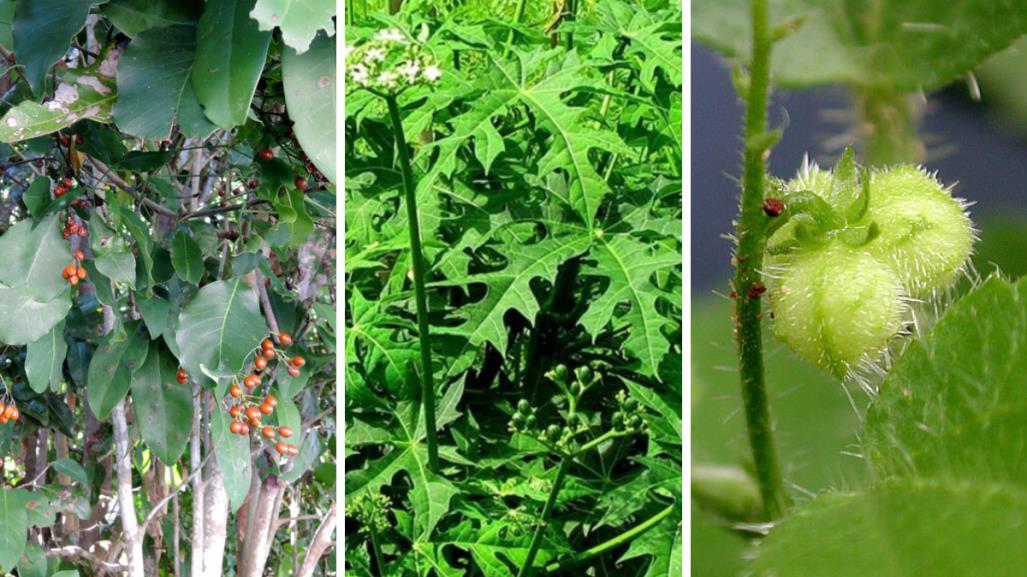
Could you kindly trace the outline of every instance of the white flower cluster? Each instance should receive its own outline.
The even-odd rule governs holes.
[[[356,47],[347,45],[344,50],[347,80],[354,86],[386,94],[396,94],[407,88],[422,84],[432,85],[439,81],[443,72],[438,66],[432,53],[424,48],[422,41],[428,36],[423,28],[419,40],[412,39],[404,32],[395,28],[381,30],[370,40]]]

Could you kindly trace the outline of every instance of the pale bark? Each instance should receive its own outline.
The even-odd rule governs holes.
[[[124,402],[122,399],[114,408],[111,414],[114,432],[115,454],[115,470],[117,481],[117,494],[124,542],[129,546],[128,555],[128,577],[144,577],[144,570],[142,540],[139,536],[139,526],[134,504],[132,485],[132,467],[130,453],[130,447]]]
[[[198,555],[197,551],[205,541],[204,528],[204,503],[203,476],[201,468],[202,458],[202,442],[201,431],[203,407],[202,399],[203,393],[198,382],[193,384],[193,411],[194,417],[191,437],[190,454],[190,470],[194,474],[192,484],[192,527],[191,540],[193,552],[191,556],[191,565],[190,576],[199,577],[204,575],[202,555]]]
[[[333,501],[331,505],[328,513],[321,523],[314,535],[308,548],[302,564],[295,577],[311,577],[319,559],[334,545],[334,541],[333,536],[337,522],[336,505]]]

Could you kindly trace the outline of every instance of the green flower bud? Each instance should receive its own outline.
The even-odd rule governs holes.
[[[565,382],[567,378],[568,374],[568,370],[566,366],[562,364],[558,364],[552,371],[553,376],[553,380],[561,382]]]
[[[557,425],[553,424],[548,427],[546,431],[547,436],[551,442],[556,442],[560,438],[561,432],[561,428]]]
[[[536,415],[528,415],[525,420],[525,424],[527,428],[533,428],[537,424],[537,420],[535,416]]]
[[[531,410],[530,404],[528,400],[523,398],[518,401],[517,408],[520,413],[525,415],[530,414]]]
[[[900,331],[906,311],[902,285],[891,267],[867,252],[836,241],[821,250],[796,252],[767,262],[773,284],[769,293],[773,309],[775,334],[803,358],[841,379],[867,357],[874,361],[890,339]]]
[[[578,368],[575,372],[576,377],[582,384],[587,385],[591,383],[592,378],[593,374],[591,368],[586,365]]]
[[[632,397],[628,397],[624,403],[624,407],[628,410],[635,410],[638,406],[638,401]]]

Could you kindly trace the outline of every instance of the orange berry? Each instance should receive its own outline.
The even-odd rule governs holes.
[[[259,411],[265,415],[270,415],[274,412],[274,407],[265,403],[266,404],[262,404]]]
[[[17,407],[13,404],[7,406],[4,412],[4,416],[13,421],[18,419],[20,414],[19,409],[18,411]]]
[[[262,351],[263,350],[267,350],[274,349],[274,343],[269,339],[264,339],[261,344]]]
[[[275,353],[274,349],[265,349],[261,352],[265,358],[269,360],[274,358],[275,357]]]
[[[289,455],[294,456],[298,455],[299,451],[296,445],[290,444],[288,446]]]
[[[249,426],[246,423],[240,422],[241,427],[240,428],[240,434],[244,435],[249,434],[250,430]]]
[[[260,375],[252,374],[247,376],[244,380],[244,385],[248,388],[252,389],[253,388],[260,384],[261,380]]]
[[[71,285],[74,286],[78,284],[80,280],[78,276],[73,276],[68,279],[68,280]]]
[[[265,398],[264,403],[269,405],[272,407],[276,407],[278,403],[277,398],[272,395],[270,395]]]
[[[77,277],[81,280],[84,280],[87,276],[87,272],[85,268],[81,267],[76,267],[76,273]]]
[[[279,426],[278,433],[284,438],[290,438],[293,434],[292,429],[287,426]]]
[[[255,406],[250,406],[245,409],[245,415],[251,419],[256,418],[260,418],[260,409]]]
[[[260,161],[267,162],[274,158],[274,153],[269,149],[264,148],[258,152],[257,156]]]
[[[290,364],[295,367],[299,368],[304,366],[306,362],[304,357],[300,356],[295,356],[290,360]]]
[[[238,398],[242,396],[242,389],[237,385],[233,384],[229,390],[230,395],[235,398]]]
[[[238,417],[238,416],[242,410],[242,406],[240,405],[233,405],[229,411],[230,416],[234,418]]]
[[[65,177],[62,182],[62,183],[65,187],[70,189],[73,185],[74,183],[71,177]]]
[[[268,439],[273,439],[276,435],[274,427],[268,426],[264,426],[261,432],[263,436]]]
[[[289,445],[283,441],[278,441],[275,446],[276,449],[279,454],[285,455],[289,453]]]
[[[293,342],[292,338],[290,334],[285,332],[279,333],[279,341],[282,345],[286,346],[290,346]]]
[[[73,256],[76,260],[81,261],[85,259],[85,256],[82,250],[75,250],[73,254]]]
[[[233,421],[230,425],[230,432],[234,434],[242,434],[242,428],[246,425],[239,421]]]
[[[299,368],[292,366],[290,366],[287,371],[290,376],[295,378],[300,376],[300,372]]]
[[[250,426],[256,428],[261,426],[261,419],[258,417],[254,418],[250,418],[248,421]]]
[[[257,356],[254,361],[254,365],[257,370],[262,370],[268,366],[268,360],[262,356]]]

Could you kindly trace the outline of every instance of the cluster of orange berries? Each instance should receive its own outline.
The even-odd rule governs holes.
[[[83,225],[79,225],[75,217],[69,216],[63,229],[62,234],[65,239],[70,239],[72,236],[77,235],[84,238],[88,236],[88,229]]]
[[[84,253],[80,250],[75,250],[73,254],[75,262],[65,267],[62,272],[62,276],[70,285],[74,286],[87,277],[87,272],[80,264],[83,259],[84,261]]]
[[[57,185],[53,190],[54,197],[61,197],[69,191],[74,185],[74,181],[70,177],[66,177],[61,181]]]
[[[176,380],[179,384],[183,385],[189,382],[188,374],[183,368],[179,368],[176,375]]]
[[[266,439],[273,442],[280,437],[284,439],[292,437],[293,431],[288,426],[262,426],[262,418],[273,414],[278,402],[274,396],[268,395],[262,399],[257,395],[244,392],[244,388],[251,391],[257,388],[262,382],[261,374],[268,366],[269,361],[278,357],[288,362],[288,373],[295,378],[300,374],[299,368],[305,365],[305,359],[301,356],[288,357],[284,354],[277,351],[272,339],[264,339],[259,349],[254,351],[253,372],[242,379],[242,386],[234,382],[229,389],[232,404],[228,411],[233,420],[229,428],[233,434],[246,435],[256,431]],[[279,439],[273,447],[280,454],[286,456],[296,456],[299,450],[296,446]],[[288,347],[293,342],[290,334],[282,332],[278,336],[279,343]]]
[[[0,403],[0,425],[5,425],[9,422],[17,421],[20,416],[20,412],[15,405],[12,398],[9,404],[5,406],[4,404]]]

